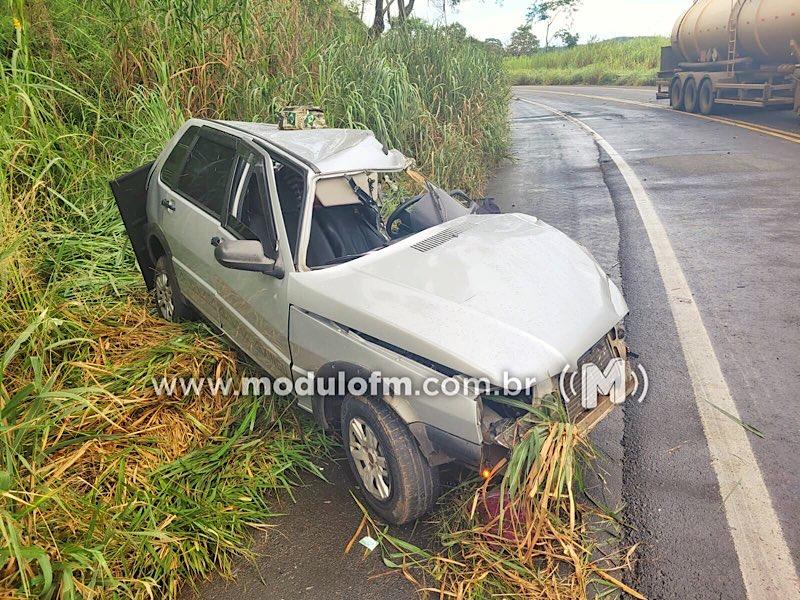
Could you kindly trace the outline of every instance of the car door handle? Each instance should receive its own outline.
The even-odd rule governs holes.
[[[172,200],[168,198],[162,198],[161,201],[161,205],[171,211],[175,211],[176,207],[175,202]]]
[[[216,247],[220,245],[221,243],[221,239],[217,236],[215,236],[211,238],[210,242],[212,246]]]

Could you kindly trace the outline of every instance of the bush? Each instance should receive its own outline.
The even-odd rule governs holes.
[[[480,189],[492,163],[505,152],[507,87],[499,59],[471,43],[419,26],[391,31],[379,40],[370,40],[362,24],[333,0],[104,0],[6,0],[14,19],[0,26],[0,213],[0,537],[0,595],[55,597],[172,597],[183,578],[205,575],[218,566],[229,572],[231,556],[247,553],[248,528],[269,520],[268,492],[297,484],[301,471],[316,472],[313,460],[327,445],[319,435],[305,432],[285,408],[270,399],[156,396],[150,382],[161,375],[232,375],[242,368],[228,348],[202,325],[168,325],[151,314],[131,249],[107,181],[153,158],[183,120],[190,116],[272,121],[281,105],[304,103],[322,104],[333,126],[371,127],[381,139],[418,159],[421,169],[448,185]]]

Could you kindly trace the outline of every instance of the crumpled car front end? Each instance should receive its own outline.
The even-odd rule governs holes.
[[[341,325],[406,357],[419,357],[443,373],[455,373],[487,381],[498,394],[508,394],[505,384],[510,378],[535,382],[517,395],[530,405],[550,392],[559,392],[562,371],[570,374],[570,389],[579,392],[582,366],[590,361],[604,371],[611,357],[627,361],[627,350],[620,324],[629,310],[621,292],[586,250],[559,231],[531,216],[516,214],[484,215],[469,214],[407,237],[379,251],[326,269],[296,275],[292,288],[293,304]],[[521,416],[484,396],[475,400],[479,405],[476,427],[483,445],[501,448],[513,445],[515,435],[508,431]],[[598,395],[598,408],[584,409],[580,399],[565,404],[570,419],[591,427],[608,411],[603,393]],[[419,397],[410,400],[410,406],[424,402],[441,405],[440,399]],[[448,431],[446,422],[432,424],[438,430]]]
[[[624,325],[620,323],[603,336],[583,354],[572,368],[568,366],[559,374],[526,390],[509,390],[495,389],[481,396],[481,431],[484,445],[483,460],[484,464],[492,465],[518,442],[539,419],[530,413],[547,402],[558,402],[560,417],[576,425],[584,431],[589,431],[607,416],[615,406],[636,392],[639,384],[624,336]],[[599,373],[599,379],[583,375],[584,367],[591,373]],[[618,367],[619,377],[614,376]]]

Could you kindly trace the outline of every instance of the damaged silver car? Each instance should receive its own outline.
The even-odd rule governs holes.
[[[478,468],[490,466],[514,443],[524,411],[492,399],[505,394],[531,405],[558,389],[561,372],[578,370],[586,360],[605,361],[628,356],[620,323],[629,310],[619,290],[584,248],[536,218],[522,214],[500,214],[483,201],[473,202],[461,192],[449,193],[414,174],[423,191],[382,217],[381,206],[391,181],[409,170],[413,163],[398,151],[386,149],[369,131],[336,129],[287,130],[268,124],[189,119],[155,161],[111,183],[143,275],[164,319],[179,320],[198,314],[218,328],[273,377],[368,378],[373,373],[410,382],[410,387],[386,389],[379,394],[332,391],[299,397],[298,402],[328,431],[339,432],[353,472],[373,510],[389,522],[404,524],[431,509],[439,493],[439,467],[453,461]],[[473,379],[487,382],[489,393],[446,392],[428,382]],[[567,407],[570,418],[590,426],[605,414],[609,403],[590,411],[573,401]],[[530,382],[523,390],[507,390],[509,378]]]

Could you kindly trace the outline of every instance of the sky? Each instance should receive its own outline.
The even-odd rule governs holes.
[[[622,36],[657,35],[668,36],[679,14],[691,5],[691,0],[583,0],[581,7],[575,15],[572,30],[578,33],[581,41],[586,41],[595,35],[599,40]],[[465,26],[469,34],[478,39],[492,37],[501,39],[504,43],[508,41],[514,29],[523,23],[531,0],[461,0],[460,6],[455,9],[448,8],[447,22],[457,21]],[[432,22],[441,22],[441,1],[417,0],[414,15]],[[534,26],[534,32],[543,42],[544,36],[544,24]],[[551,33],[561,27],[557,25],[551,28]]]

